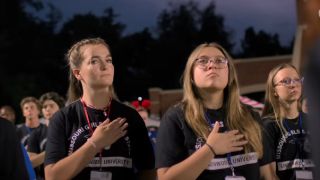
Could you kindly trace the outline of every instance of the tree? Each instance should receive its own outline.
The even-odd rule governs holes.
[[[232,44],[229,39],[232,33],[225,29],[223,17],[216,14],[214,3],[211,3],[202,9],[200,9],[198,4],[194,1],[188,1],[190,2],[179,4],[171,4],[170,8],[163,11],[158,18],[157,28],[159,33],[157,44],[153,54],[155,54],[154,60],[152,64],[150,64],[149,68],[151,72],[154,85],[164,88],[180,88],[180,78],[185,66],[188,56],[195,47],[201,43],[214,41],[223,45],[230,51],[232,48]]]
[[[119,43],[115,48],[115,50],[113,54],[115,70],[115,88],[118,95],[121,99],[131,100],[135,99],[139,96],[146,97],[148,96],[148,89],[152,80],[150,76],[150,72],[148,70],[148,64],[152,63],[155,55],[151,53],[155,46],[155,40],[152,36],[148,28],[146,28],[140,32],[133,33],[122,38]]]
[[[40,1],[26,0],[19,1],[15,0],[6,0],[1,2],[1,9],[0,18],[2,21],[0,28],[0,38],[2,43],[0,45],[0,55],[2,60],[0,62],[0,74],[2,78],[1,83],[0,98],[3,103],[9,104],[15,107],[15,109],[19,109],[19,102],[23,97],[32,95],[37,97],[42,93],[44,89],[50,87],[52,90],[52,82],[49,75],[58,65],[52,59],[55,53],[54,49],[55,45],[53,30],[53,24],[49,25],[49,21],[44,21],[33,16],[32,14],[25,12],[26,7],[34,8],[37,11],[41,11],[45,6]],[[51,77],[55,78],[51,73]]]
[[[244,57],[251,57],[270,56],[275,55],[286,54],[290,53],[290,47],[285,47],[280,44],[279,38],[278,34],[269,34],[261,30],[260,31],[256,33],[253,27],[250,27],[245,30],[245,33],[244,38],[241,42],[242,51],[241,56]]]
[[[232,31],[227,29],[224,24],[224,17],[215,13],[215,5],[212,1],[210,4],[201,11],[200,12],[200,19],[199,24],[200,22],[200,28],[199,37],[201,42],[217,42],[225,48],[228,52],[232,53],[233,44],[230,39],[231,39],[232,35]]]

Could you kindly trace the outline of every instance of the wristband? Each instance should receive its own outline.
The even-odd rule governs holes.
[[[213,155],[217,155],[216,154],[212,146],[207,143],[204,144],[207,145],[208,149],[209,148]]]
[[[90,138],[86,140],[88,141],[86,142],[89,142],[96,150],[97,147],[94,141],[90,140],[92,139]]]

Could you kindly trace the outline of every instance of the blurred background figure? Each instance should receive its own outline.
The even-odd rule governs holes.
[[[41,127],[43,128],[38,128],[33,131],[30,136],[28,142],[28,147],[27,151],[33,166],[35,169],[37,180],[40,180],[45,179],[44,170],[44,166],[43,166],[45,155],[45,150],[47,138],[47,126],[49,125],[49,121],[51,118],[59,109],[64,107],[65,103],[65,101],[58,93],[54,92],[47,92],[41,96],[39,100],[42,108],[42,113],[45,120],[45,122],[46,126]]]
[[[310,131],[312,151],[313,152],[312,157],[315,164],[315,179],[320,179],[320,148],[319,137],[320,121],[319,116],[320,118],[320,81],[319,77],[320,63],[320,38],[319,40],[309,57],[309,63],[308,67],[306,71],[306,90],[308,102],[308,109],[309,115],[308,126]]]
[[[1,161],[0,166],[0,179],[6,180],[4,179],[28,179],[28,173],[27,169],[25,165],[24,158],[21,145],[15,132],[15,128],[13,124],[2,118],[0,118],[0,157]]]
[[[27,98],[23,98],[20,104],[21,109],[24,117],[25,118],[25,122],[22,124],[17,125],[17,134],[20,141],[23,145],[27,149],[28,140],[30,136],[31,132],[37,128],[44,128],[45,125],[41,124],[40,125],[39,117],[41,109],[41,106],[38,100],[34,97],[25,97]]]
[[[132,101],[131,104],[137,111],[140,115],[144,121],[146,126],[148,130],[148,134],[153,146],[154,147],[155,147],[157,134],[159,126],[160,126],[160,122],[161,121],[150,118],[150,108],[151,104],[150,100],[146,99],[141,98],[143,97],[137,97],[139,98],[135,101]]]
[[[14,124],[15,124],[16,117],[14,109],[11,106],[5,105],[1,107],[0,110],[0,117],[1,117],[8,120]]]

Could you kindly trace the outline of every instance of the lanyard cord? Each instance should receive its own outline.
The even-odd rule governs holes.
[[[293,140],[294,138],[295,143],[298,148],[298,155],[300,159],[301,157],[302,165],[303,170],[305,167],[303,156],[304,156],[304,143],[301,143],[296,137],[292,135]],[[300,137],[301,139],[303,135],[302,130],[303,130],[302,125],[302,118],[301,113],[299,113],[299,117],[298,124],[300,132]],[[287,121],[285,121],[289,119],[285,119],[284,121],[284,125],[287,131],[291,134],[292,129],[290,127]]]
[[[234,167],[231,160],[231,153],[227,153],[227,160],[230,168],[232,172],[232,176],[235,176]],[[216,121],[212,121],[210,117],[209,118],[209,114],[206,110],[205,115],[205,117],[210,127],[213,129],[213,127]],[[222,120],[223,122],[223,119]]]
[[[87,110],[87,106],[88,107],[82,98],[81,97],[81,101],[83,108],[86,119],[90,132],[90,137],[91,137],[95,129],[92,128],[89,117]],[[104,114],[106,117],[107,120],[110,115],[111,108],[111,104],[112,98],[110,98],[108,105],[106,109],[109,112],[104,111]],[[102,149],[99,154],[100,168],[100,172],[102,169]]]

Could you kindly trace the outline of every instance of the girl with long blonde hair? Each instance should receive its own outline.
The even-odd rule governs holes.
[[[255,114],[250,108],[240,103],[239,96],[239,89],[237,79],[236,71],[231,58],[227,52],[219,45],[215,43],[206,43],[198,46],[189,56],[183,76],[183,98],[182,102],[169,109],[163,117],[157,139],[156,165],[159,179],[222,179],[235,177],[249,179],[258,179],[263,176],[266,180],[270,176],[269,169],[268,152],[264,152],[263,138],[264,134],[259,121],[259,115]]]
[[[301,173],[299,172],[301,169],[312,170],[313,164],[310,158],[310,149],[307,136],[306,121],[307,117],[305,113],[302,112],[301,105],[303,78],[299,74],[296,68],[290,64],[280,64],[272,69],[269,74],[267,82],[267,87],[265,97],[265,106],[263,112],[263,118],[265,127],[270,137],[270,149],[272,149],[272,168],[279,178],[284,180],[291,179],[299,179]],[[306,171],[302,173],[309,175],[307,177],[312,177],[312,171]]]

